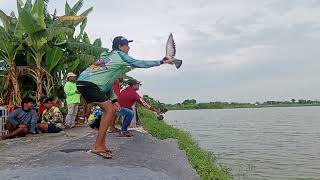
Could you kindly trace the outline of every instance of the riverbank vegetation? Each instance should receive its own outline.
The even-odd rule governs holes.
[[[146,100],[146,101],[155,106],[159,107],[159,106],[167,108],[169,110],[180,110],[201,109],[222,109],[243,108],[258,108],[279,107],[291,107],[312,106],[320,106],[320,101],[314,100],[297,99],[292,99],[288,101],[270,101],[260,102],[250,103],[228,102],[223,102],[219,101],[203,103],[199,103],[194,99],[189,99],[185,100],[181,103],[172,104],[168,104],[160,103],[154,99],[146,95],[142,97]]]
[[[189,161],[192,166],[197,172],[200,176],[202,180],[214,179],[221,180],[225,180],[232,179],[231,173],[230,169],[225,167],[221,167],[216,163],[214,154],[208,152],[201,149],[197,143],[193,141],[192,137],[186,132],[179,129],[173,127],[167,124],[163,121],[159,121],[153,113],[143,108],[139,108],[139,117],[144,128],[146,130],[153,136],[159,139],[165,139],[172,138],[178,140],[179,148],[185,151],[187,155]]]

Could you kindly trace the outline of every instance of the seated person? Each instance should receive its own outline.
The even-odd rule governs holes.
[[[138,91],[141,84],[142,83],[136,80],[129,80],[128,85],[130,86],[121,91],[121,92],[118,98],[118,101],[121,107],[121,110],[116,113],[119,116],[124,116],[124,119],[122,124],[122,128],[120,134],[120,136],[124,137],[128,137],[133,136],[127,130],[134,116],[134,113],[132,109],[133,104],[138,103],[147,108],[159,114],[162,113],[157,109],[153,107],[143,100],[140,96],[136,91]]]
[[[100,126],[101,118],[103,114],[103,113],[102,109],[98,106],[95,106],[92,111],[93,113],[92,112],[93,118],[88,121],[88,125],[93,129],[98,130]],[[129,123],[128,127],[130,125],[130,121],[131,122],[134,115],[133,111],[130,109],[125,108],[121,108],[120,112],[117,113],[118,116],[123,116],[124,118],[124,120],[123,125],[125,122]],[[128,135],[124,137],[132,137]],[[116,119],[116,117],[113,118]],[[125,127],[127,126],[126,124]]]
[[[52,98],[45,98],[42,103],[46,108],[43,113],[41,123],[40,122],[37,126],[39,134],[40,133],[57,133],[61,131],[64,127],[62,123],[63,119],[62,113],[60,111],[58,107],[53,106],[52,102]]]
[[[8,117],[7,116],[7,121],[5,126],[9,133],[8,135],[0,136],[0,140],[4,140],[10,138],[12,138],[18,136],[23,137],[30,133],[35,135],[36,131],[36,123],[38,119],[38,115],[36,111],[36,110],[33,109],[34,103],[33,99],[29,98],[24,98],[21,104],[21,108],[19,108],[10,113]]]
[[[41,104],[39,105],[38,112],[39,116],[41,117],[43,113],[46,108],[44,104],[42,103],[46,98],[50,98],[45,95],[42,95],[39,100]],[[61,105],[61,103],[59,102],[52,102],[52,105],[56,107],[60,107]]]
[[[89,126],[93,129],[97,129],[95,130],[99,129],[100,125],[101,118],[103,113],[102,109],[98,106],[95,106],[93,109],[93,114],[94,118],[92,120],[88,121]]]

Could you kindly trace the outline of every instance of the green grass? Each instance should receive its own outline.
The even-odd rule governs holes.
[[[196,142],[192,139],[191,135],[186,132],[179,129],[173,127],[167,124],[163,121],[159,121],[153,113],[143,108],[139,108],[139,117],[145,130],[149,132],[153,136],[159,139],[163,139],[172,138],[177,139],[179,144],[179,148],[185,151],[188,157],[190,163],[200,176],[201,180],[209,180],[213,179],[218,180],[228,180],[233,178],[230,172],[230,169],[226,168],[222,168],[218,166],[215,162],[215,158],[213,154],[209,152],[202,150]]]

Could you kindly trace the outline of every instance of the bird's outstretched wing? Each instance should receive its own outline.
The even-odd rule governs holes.
[[[166,46],[166,56],[174,57],[176,53],[176,49],[175,44],[172,33],[170,33]]]

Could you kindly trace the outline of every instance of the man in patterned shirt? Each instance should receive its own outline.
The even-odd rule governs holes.
[[[62,123],[63,119],[62,113],[60,112],[59,108],[52,105],[52,98],[48,98],[50,97],[43,99],[43,102],[42,102],[46,108],[43,113],[42,115],[42,119],[40,124],[38,124],[38,132],[41,133],[57,133],[61,131],[64,127]]]

